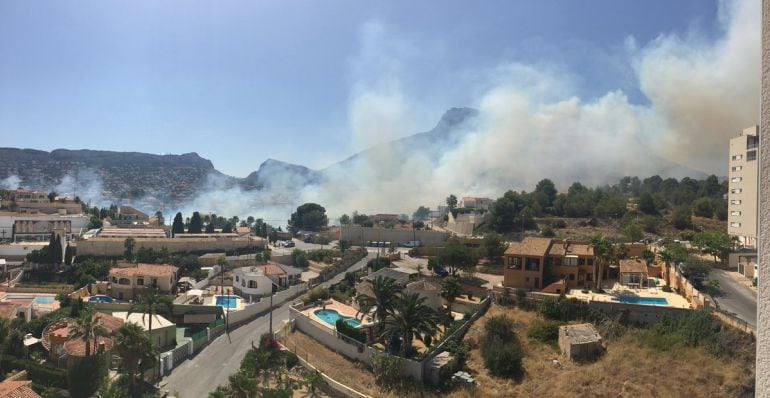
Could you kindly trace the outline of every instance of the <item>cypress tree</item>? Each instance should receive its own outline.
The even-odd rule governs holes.
[[[172,237],[173,237],[178,233],[184,233],[184,226],[183,217],[181,212],[178,212],[174,218],[172,226]]]
[[[188,232],[198,234],[202,233],[202,221],[200,215],[198,211],[194,212],[190,221]]]

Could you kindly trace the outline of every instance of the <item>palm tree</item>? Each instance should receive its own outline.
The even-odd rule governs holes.
[[[402,291],[403,287],[397,284],[394,278],[379,276],[371,282],[371,295],[364,293],[360,294],[356,297],[356,301],[360,308],[366,308],[370,309],[376,306],[375,313],[375,319],[382,325],[387,315],[393,308],[398,296]]]
[[[121,359],[120,370],[128,375],[129,380],[129,384],[131,391],[135,390],[137,375],[141,381],[145,371],[154,367],[156,361],[154,348],[151,340],[141,327],[134,323],[126,323],[116,332],[116,350]]]
[[[219,386],[218,385],[217,389],[212,392],[209,393],[208,398],[228,398],[228,394],[229,392],[225,387]]]
[[[131,306],[128,312],[128,316],[134,313],[141,313],[143,322],[145,317],[149,317],[148,326],[148,334],[152,340],[152,333],[153,317],[159,315],[170,315],[173,310],[173,302],[169,297],[159,294],[158,289],[154,286],[146,288],[142,294],[140,302]]]
[[[93,341],[94,347],[99,336],[109,336],[109,330],[100,323],[98,318],[95,314],[93,308],[89,307],[82,311],[79,317],[75,319],[75,328],[70,329],[70,337],[77,338],[82,337],[85,342],[85,357],[91,357],[91,345]]]
[[[441,296],[447,301],[447,305],[448,311],[451,317],[451,306],[455,299],[460,296],[461,292],[461,287],[457,279],[453,276],[449,276],[443,280],[441,288]]]
[[[596,289],[600,290],[602,285],[601,285],[604,266],[607,263],[613,258],[613,247],[610,242],[600,235],[597,235],[590,239],[590,243],[593,249],[595,258],[595,271]]]
[[[308,387],[311,397],[314,397],[317,389],[318,389],[323,385],[325,381],[319,371],[315,370],[316,371],[310,372],[305,378],[305,382]]]
[[[229,394],[226,395],[231,398],[251,398],[256,397],[258,386],[257,381],[247,373],[242,371],[239,371],[229,377]]]
[[[391,342],[400,337],[401,343],[401,352],[404,357],[408,356],[412,350],[412,343],[415,337],[429,346],[431,341],[437,330],[435,311],[425,304],[426,298],[421,296],[417,293],[404,293],[397,298],[394,308],[388,315],[385,321],[385,329],[380,338],[383,342]]]

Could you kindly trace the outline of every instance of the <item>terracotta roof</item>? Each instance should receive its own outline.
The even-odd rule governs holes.
[[[0,383],[0,398],[41,398],[41,396],[34,392],[30,386],[31,381],[19,381],[7,380]]]
[[[647,274],[647,264],[645,260],[637,259],[625,259],[620,261],[620,273],[642,273]]]
[[[8,319],[13,319],[16,315],[16,310],[17,306],[15,303],[5,302],[0,302],[0,317],[2,317]]]
[[[285,275],[286,273],[282,268],[274,264],[267,264],[265,265],[257,266],[257,268],[261,269],[266,276]]]
[[[562,241],[558,241],[554,240],[552,245],[549,251],[549,255],[556,256],[574,255],[583,256],[594,256],[593,247],[589,244],[581,242]]]
[[[550,238],[546,238],[526,237],[520,242],[512,242],[504,253],[507,255],[540,256],[541,258],[547,254],[552,241]]]
[[[251,233],[251,229],[248,227],[236,227],[236,233],[241,234],[247,234]]]
[[[163,264],[164,265],[146,264],[138,264],[137,266],[124,268],[114,268],[110,270],[109,275],[111,276],[124,277],[143,276],[158,277],[169,276],[179,269],[175,266]]]
[[[84,337],[72,339],[64,343],[64,350],[69,355],[79,357],[85,357],[86,349],[85,350],[86,343]],[[93,354],[97,352],[99,346],[103,344],[106,351],[110,351],[114,344],[113,339],[109,337],[100,336],[94,341],[90,341],[91,349],[91,353]]]

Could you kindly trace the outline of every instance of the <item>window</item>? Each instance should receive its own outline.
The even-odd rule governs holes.
[[[142,286],[144,285],[144,279],[142,278],[138,278],[137,281],[137,285]]]
[[[253,280],[251,280],[248,282],[249,288],[256,289],[257,287],[257,282]]]
[[[237,274],[235,278],[236,282],[240,281],[239,280],[239,276]]]
[[[526,258],[525,270],[530,271],[539,271],[540,269],[540,259],[536,258]]]
[[[731,225],[730,226],[734,228],[739,228],[741,225],[741,223],[737,222],[733,222],[729,224]]]
[[[569,279],[570,281],[574,281],[575,279],[575,274],[571,274],[573,273],[569,274]]]
[[[112,283],[118,283],[118,279],[116,277],[112,277]]]
[[[730,182],[733,183],[741,182],[742,181],[742,177],[734,177],[732,178],[731,178]]]
[[[593,264],[593,258],[589,258],[588,260],[587,258],[587,265],[592,266]]]
[[[742,191],[743,190],[739,188],[735,188],[730,190],[730,193],[735,194],[740,194]]]
[[[757,151],[751,151],[747,152],[747,161],[755,161],[757,157]]]
[[[130,285],[131,283],[129,279],[125,278],[120,278],[118,282],[121,285]]]
[[[563,264],[566,266],[577,266],[578,264],[578,258],[576,257],[565,257],[563,261]]]
[[[733,166],[731,169],[731,171],[736,172],[736,171],[740,171],[742,170],[742,166]]]
[[[741,212],[739,211],[731,211],[731,216],[740,216],[741,214]]]
[[[241,285],[242,287],[246,287],[246,282],[245,280],[241,280]]]
[[[730,158],[733,160],[741,160],[743,159],[743,155],[734,155]]]
[[[525,283],[526,281],[528,284],[529,280],[529,277],[526,277],[525,279]]]
[[[154,278],[150,281],[152,282],[152,286],[157,286],[157,282],[158,282],[157,278]]]
[[[730,204],[735,205],[741,205],[742,201],[740,200],[732,200],[731,199]]]

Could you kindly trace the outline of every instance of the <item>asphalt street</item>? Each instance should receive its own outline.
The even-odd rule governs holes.
[[[194,398],[205,397],[218,386],[226,383],[229,376],[237,371],[241,361],[253,344],[257,344],[261,335],[268,332],[269,313],[231,331],[228,335],[224,334],[216,339],[193,358],[187,360],[173,370],[169,376],[163,378],[160,384],[161,391],[167,391],[172,394],[177,393],[184,398]],[[366,261],[376,257],[376,251],[370,250],[367,257],[353,265],[330,280],[320,284],[325,287],[340,282],[344,277],[345,272],[359,269],[365,266]],[[273,323],[274,329],[279,329],[289,318],[289,302],[275,308],[273,312]]]
[[[719,281],[719,290],[723,293],[713,298],[717,303],[720,309],[734,313],[741,319],[745,321],[751,326],[756,328],[757,322],[757,300],[756,293],[748,287],[736,280],[731,271],[726,271],[715,267],[709,274],[709,278]]]

